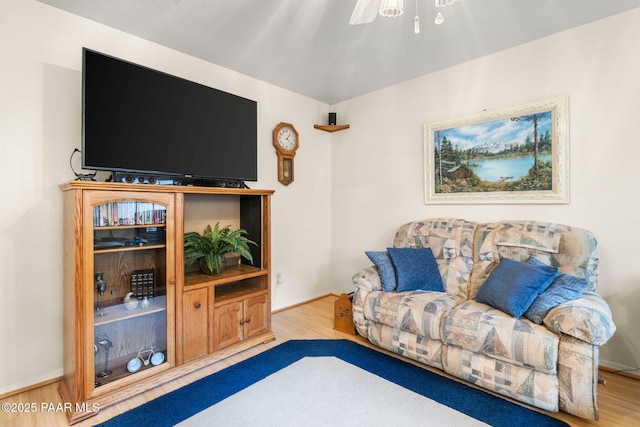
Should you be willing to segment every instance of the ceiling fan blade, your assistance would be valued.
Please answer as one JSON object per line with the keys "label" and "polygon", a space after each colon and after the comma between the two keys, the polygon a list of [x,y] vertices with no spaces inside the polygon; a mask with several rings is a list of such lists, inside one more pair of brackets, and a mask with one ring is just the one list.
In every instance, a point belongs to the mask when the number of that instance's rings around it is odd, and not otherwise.
{"label": "ceiling fan blade", "polygon": [[354,8],[354,10],[350,19],[350,25],[354,25],[365,24],[370,23],[374,21],[378,13],[380,5],[380,0],[358,0]]}

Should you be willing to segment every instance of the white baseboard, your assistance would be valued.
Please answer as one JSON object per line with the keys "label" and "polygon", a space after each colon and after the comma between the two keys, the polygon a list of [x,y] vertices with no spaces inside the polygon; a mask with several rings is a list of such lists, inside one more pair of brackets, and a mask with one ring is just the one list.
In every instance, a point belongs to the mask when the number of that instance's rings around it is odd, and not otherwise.
{"label": "white baseboard", "polygon": [[53,380],[60,379],[63,375],[63,369],[60,369],[43,375],[7,385],[0,387],[0,396],[11,395],[24,391],[26,389],[38,388],[41,384],[49,382]]}

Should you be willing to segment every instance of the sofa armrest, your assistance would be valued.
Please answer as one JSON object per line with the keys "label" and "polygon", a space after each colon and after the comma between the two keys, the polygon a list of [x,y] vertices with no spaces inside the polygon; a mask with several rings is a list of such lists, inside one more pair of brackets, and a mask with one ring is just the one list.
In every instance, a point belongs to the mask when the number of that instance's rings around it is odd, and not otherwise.
{"label": "sofa armrest", "polygon": [[601,345],[608,341],[616,330],[611,311],[608,305],[603,298],[594,292],[586,291],[580,298],[560,304],[552,309],[543,320],[544,324],[551,330],[559,334],[567,334],[593,345]]}
{"label": "sofa armrest", "polygon": [[352,277],[353,283],[355,286],[368,292],[378,291],[382,291],[382,282],[380,277],[378,273],[377,267],[371,266],[357,273]]}

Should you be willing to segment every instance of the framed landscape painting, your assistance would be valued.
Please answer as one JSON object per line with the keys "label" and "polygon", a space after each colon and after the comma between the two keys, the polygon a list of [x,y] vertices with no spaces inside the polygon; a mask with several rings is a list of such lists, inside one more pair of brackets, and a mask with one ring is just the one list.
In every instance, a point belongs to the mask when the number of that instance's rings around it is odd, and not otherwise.
{"label": "framed landscape painting", "polygon": [[424,125],[425,163],[425,202],[445,204],[464,203],[524,204],[529,203],[569,203],[569,171],[568,98],[559,97],[495,111],[486,111],[475,115]]}

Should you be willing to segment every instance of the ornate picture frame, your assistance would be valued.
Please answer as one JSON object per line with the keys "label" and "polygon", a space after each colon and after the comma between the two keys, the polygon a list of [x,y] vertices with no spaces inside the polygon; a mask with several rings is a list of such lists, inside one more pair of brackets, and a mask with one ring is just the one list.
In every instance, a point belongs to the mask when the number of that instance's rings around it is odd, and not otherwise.
{"label": "ornate picture frame", "polygon": [[557,97],[527,104],[424,125],[424,166],[425,204],[569,204],[569,130],[567,97]]}

